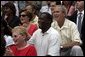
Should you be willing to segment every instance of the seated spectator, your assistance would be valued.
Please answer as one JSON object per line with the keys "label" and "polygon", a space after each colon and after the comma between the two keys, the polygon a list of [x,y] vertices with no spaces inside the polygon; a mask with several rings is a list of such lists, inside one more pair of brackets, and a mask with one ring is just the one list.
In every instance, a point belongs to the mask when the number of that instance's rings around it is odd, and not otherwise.
{"label": "seated spectator", "polygon": [[55,21],[53,21],[52,26],[54,28],[59,32],[61,36],[60,40],[61,44],[60,43],[61,47],[60,53],[61,51],[60,55],[63,56],[83,56],[83,54],[82,50],[80,46],[82,43],[81,38],[80,40],[80,35],[78,31],[77,27],[75,23],[65,18],[66,14],[66,8],[65,7],[61,5],[57,5],[54,10],[53,14],[54,18]]}
{"label": "seated spectator", "polygon": [[81,39],[83,43],[83,45],[81,45],[83,49],[85,55],[84,47],[85,37],[85,25],[84,12],[84,1],[77,1],[76,4],[76,8],[77,10],[70,16],[69,17],[70,20],[76,23],[76,24],[78,28],[78,30],[80,34]]}
{"label": "seated spectator", "polygon": [[51,12],[50,5],[51,1],[46,1],[47,4],[41,7],[40,11],[41,13],[46,12],[50,13],[48,14],[53,14]]}
{"label": "seated spectator", "polygon": [[52,19],[52,15],[49,14],[49,13],[43,12],[45,13],[41,13],[39,17],[39,22],[38,20],[39,24],[39,28],[41,29],[36,30],[33,35],[29,40],[28,43],[34,44],[37,51],[37,55],[40,56],[59,56],[60,54],[60,44],[59,40],[60,36],[58,32],[53,28],[52,29],[51,24],[53,20]]}
{"label": "seated spectator", "polygon": [[9,56],[36,56],[37,55],[34,45],[27,44],[26,37],[27,39],[27,35],[26,30],[23,26],[17,26],[16,28],[15,26],[13,30],[12,28],[12,32],[13,40],[15,43],[14,45],[10,45],[7,49],[6,47],[6,54],[4,55]]}
{"label": "seated spectator", "polygon": [[4,29],[4,35],[10,35],[11,37],[12,33],[11,30],[13,29],[11,28],[15,28],[14,27],[19,25],[20,24],[20,20],[19,17],[16,16],[16,9],[13,3],[8,2],[8,4],[7,2],[4,6],[3,4],[2,11],[2,20],[1,18],[2,24],[3,24],[5,28]]}
{"label": "seated spectator", "polygon": [[51,1],[50,6],[52,14],[53,14],[54,9],[57,4],[56,3],[58,2],[54,1]]}
{"label": "seated spectator", "polygon": [[25,7],[25,8],[28,12],[32,13],[32,18],[30,22],[33,23],[37,24],[38,27],[38,17],[36,13],[36,6],[31,4]]}
{"label": "seated spectator", "polygon": [[74,13],[75,9],[75,2],[73,1],[64,1],[62,2],[65,7],[66,7],[67,11],[67,16],[70,16]]}
{"label": "seated spectator", "polygon": [[27,33],[30,38],[34,32],[38,29],[37,24],[31,22],[32,18],[32,13],[29,12],[25,10],[22,10],[20,13],[20,15],[21,25],[25,27],[26,29],[27,27]]}
{"label": "seated spectator", "polygon": [[61,1],[51,1],[50,4],[51,11],[53,14],[54,9],[56,5],[61,5]]}

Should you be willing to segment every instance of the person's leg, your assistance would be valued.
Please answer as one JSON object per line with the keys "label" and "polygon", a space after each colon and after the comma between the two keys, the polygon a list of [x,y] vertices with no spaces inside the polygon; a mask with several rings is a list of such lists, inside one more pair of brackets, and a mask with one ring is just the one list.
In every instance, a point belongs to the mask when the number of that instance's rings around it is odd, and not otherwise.
{"label": "person's leg", "polygon": [[60,50],[60,56],[70,56],[70,54],[71,48],[64,48]]}
{"label": "person's leg", "polygon": [[72,47],[70,55],[73,56],[83,56],[83,52],[81,48],[82,47],[75,45],[77,46],[74,46]]}

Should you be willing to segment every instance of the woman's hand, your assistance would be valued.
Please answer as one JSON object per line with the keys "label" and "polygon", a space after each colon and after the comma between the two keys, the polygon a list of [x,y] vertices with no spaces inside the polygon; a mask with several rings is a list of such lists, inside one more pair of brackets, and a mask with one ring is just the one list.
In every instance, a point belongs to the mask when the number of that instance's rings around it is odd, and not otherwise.
{"label": "woman's hand", "polygon": [[12,51],[8,46],[6,49],[5,56],[14,56],[13,52]]}

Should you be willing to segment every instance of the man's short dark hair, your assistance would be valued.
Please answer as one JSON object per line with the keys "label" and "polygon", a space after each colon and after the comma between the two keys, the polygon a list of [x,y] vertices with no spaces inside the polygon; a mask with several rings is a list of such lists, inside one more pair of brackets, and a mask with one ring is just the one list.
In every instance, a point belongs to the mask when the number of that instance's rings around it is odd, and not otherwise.
{"label": "man's short dark hair", "polygon": [[[53,16],[47,12],[42,12],[44,13],[40,13],[39,18],[40,19],[41,19],[47,22],[52,22],[53,20]],[[46,17],[44,18],[41,17]]]}

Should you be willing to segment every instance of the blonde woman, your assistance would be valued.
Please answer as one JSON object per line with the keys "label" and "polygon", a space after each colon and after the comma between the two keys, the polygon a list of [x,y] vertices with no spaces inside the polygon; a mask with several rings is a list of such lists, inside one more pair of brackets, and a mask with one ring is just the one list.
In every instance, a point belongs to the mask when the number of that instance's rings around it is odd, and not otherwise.
{"label": "blonde woman", "polygon": [[13,56],[36,56],[37,54],[34,46],[27,43],[26,40],[27,36],[26,29],[22,26],[16,26],[18,27],[14,27],[14,29],[12,30],[13,42],[14,40],[15,44],[10,46],[9,47],[6,52],[8,54],[6,55]]}

